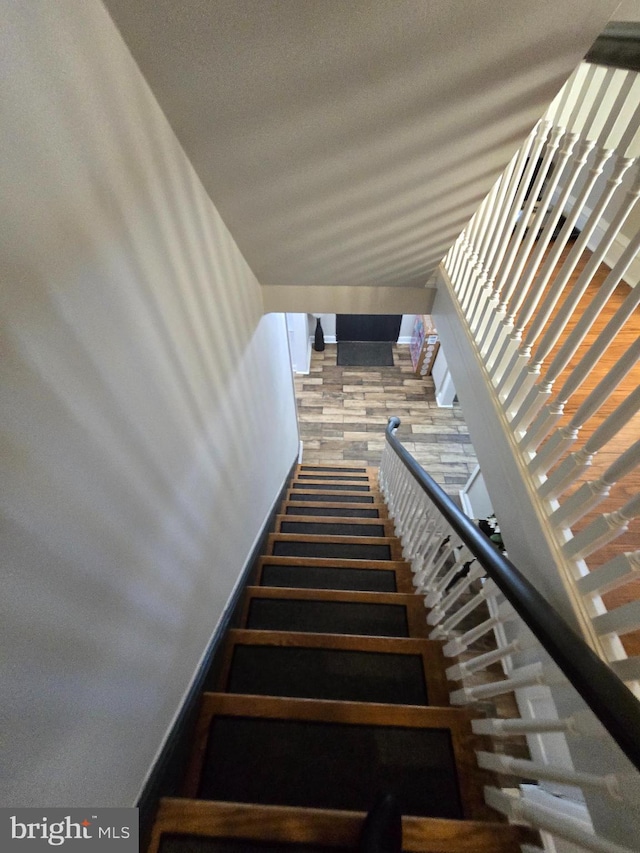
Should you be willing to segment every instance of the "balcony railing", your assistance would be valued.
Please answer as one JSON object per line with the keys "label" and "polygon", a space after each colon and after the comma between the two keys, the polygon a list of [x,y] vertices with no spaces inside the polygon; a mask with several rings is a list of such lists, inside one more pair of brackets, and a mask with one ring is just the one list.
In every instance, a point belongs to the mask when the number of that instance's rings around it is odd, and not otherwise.
{"label": "balcony railing", "polygon": [[[458,508],[416,462],[394,434],[401,421],[390,418],[380,470],[380,485],[402,542],[404,557],[411,563],[417,593],[424,597],[431,638],[444,641],[444,655],[456,659],[446,672],[453,684],[450,697],[453,704],[484,706],[507,693],[515,693],[520,711],[520,718],[491,715],[473,722],[474,733],[496,738],[507,744],[515,737],[527,737],[531,759],[511,755],[508,746],[499,751],[477,750],[478,766],[510,778],[503,787],[485,787],[486,802],[515,822],[527,824],[556,839],[563,839],[581,849],[603,853],[630,853],[636,846],[640,808],[640,704],[626,686],[549,605],[535,589]],[[574,805],[586,802],[594,824],[578,820],[565,807],[570,800]],[[548,794],[546,803],[544,785],[562,785],[562,798]],[[496,664],[503,674],[496,678]]]}
{"label": "balcony railing", "polygon": [[546,529],[561,557],[558,567],[570,589],[580,624],[589,626],[584,639],[640,697],[640,552],[632,523],[640,514],[639,474],[640,458],[640,328],[638,275],[640,240],[638,201],[640,194],[640,73],[585,63],[579,67],[503,173],[443,262],[442,275],[451,291],[519,457],[521,469],[546,520]]}

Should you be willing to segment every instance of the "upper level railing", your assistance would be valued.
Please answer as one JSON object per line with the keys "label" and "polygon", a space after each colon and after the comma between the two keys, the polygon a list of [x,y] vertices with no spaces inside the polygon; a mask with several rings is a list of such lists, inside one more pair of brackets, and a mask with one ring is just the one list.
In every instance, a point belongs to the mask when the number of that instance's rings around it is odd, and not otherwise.
{"label": "upper level railing", "polygon": [[[640,704],[626,686],[572,630],[536,590],[459,509],[405,449],[394,434],[401,421],[390,418],[380,470],[380,486],[402,543],[404,557],[411,563],[417,592],[424,596],[431,638],[444,641],[444,655],[459,659],[447,669],[448,679],[462,683],[451,691],[451,702],[462,705],[492,702],[511,691],[519,698],[520,720],[497,715],[473,721],[475,733],[503,739],[527,736],[532,759],[522,759],[503,752],[477,751],[478,763],[481,768],[539,783],[562,785],[574,801],[586,800],[596,831],[579,823],[570,815],[563,815],[559,800],[552,797],[553,809],[531,796],[530,785],[515,793],[513,783],[484,789],[487,802],[517,822],[524,822],[587,850],[620,853],[635,849],[640,816]],[[504,677],[495,678],[495,665],[500,664]],[[535,703],[526,693],[529,689],[537,691]]]}
{"label": "upper level railing", "polygon": [[450,287],[505,424],[512,435],[523,475],[546,521],[546,532],[561,557],[558,566],[590,645],[640,697],[640,539],[631,522],[640,516],[640,312],[639,260],[640,240],[640,73],[582,63],[500,177],[443,263],[443,279]]}

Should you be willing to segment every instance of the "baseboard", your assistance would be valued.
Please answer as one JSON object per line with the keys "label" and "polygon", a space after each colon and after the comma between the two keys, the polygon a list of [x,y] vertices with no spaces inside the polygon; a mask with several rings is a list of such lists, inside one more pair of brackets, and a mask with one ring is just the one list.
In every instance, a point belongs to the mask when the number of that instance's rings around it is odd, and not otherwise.
{"label": "baseboard", "polygon": [[[330,335],[324,334],[324,340],[325,344],[336,344],[337,340],[335,335]],[[310,342],[314,341],[314,336],[310,337]]]}
{"label": "baseboard", "polygon": [[139,810],[140,828],[140,849],[145,850],[148,845],[153,822],[160,798],[170,796],[178,796],[191,749],[191,737],[197,717],[200,697],[203,691],[215,682],[222,662],[223,641],[228,630],[239,625],[243,592],[256,569],[258,559],[263,553],[268,535],[275,530],[275,519],[297,465],[297,458],[292,465],[280,491],[272,506],[220,619],[171,729],[149,774],[136,805]]}

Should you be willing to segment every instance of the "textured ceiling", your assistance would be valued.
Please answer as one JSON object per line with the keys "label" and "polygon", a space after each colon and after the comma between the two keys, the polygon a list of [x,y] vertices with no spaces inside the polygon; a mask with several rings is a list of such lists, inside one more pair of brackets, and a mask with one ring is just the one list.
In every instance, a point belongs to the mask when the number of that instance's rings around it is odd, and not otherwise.
{"label": "textured ceiling", "polygon": [[610,0],[277,0],[106,0],[106,5],[212,199],[262,285],[422,286],[474,211],[496,177],[616,8]]}

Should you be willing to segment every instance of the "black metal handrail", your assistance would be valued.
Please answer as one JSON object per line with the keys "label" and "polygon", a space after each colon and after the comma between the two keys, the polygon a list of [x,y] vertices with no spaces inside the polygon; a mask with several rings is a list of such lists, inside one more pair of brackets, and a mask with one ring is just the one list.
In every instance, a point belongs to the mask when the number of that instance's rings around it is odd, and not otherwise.
{"label": "black metal handrail", "polygon": [[492,543],[461,510],[403,446],[394,433],[401,423],[399,418],[390,417],[386,430],[386,441],[453,529],[478,560],[501,591],[612,737],[636,767],[640,770],[640,704],[629,689],[615,674],[570,627],[560,615],[509,560],[497,551]]}

